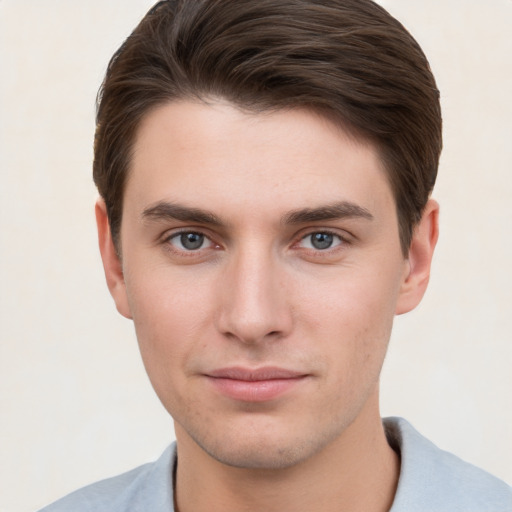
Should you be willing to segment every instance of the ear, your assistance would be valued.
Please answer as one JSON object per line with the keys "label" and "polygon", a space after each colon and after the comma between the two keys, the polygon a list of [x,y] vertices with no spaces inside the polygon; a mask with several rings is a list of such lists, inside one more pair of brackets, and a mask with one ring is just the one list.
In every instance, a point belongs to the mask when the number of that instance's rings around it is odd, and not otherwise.
{"label": "ear", "polygon": [[131,319],[132,317],[127,297],[126,289],[121,261],[114,246],[106,209],[105,202],[100,197],[95,204],[95,211],[98,235],[99,247],[103,264],[107,285],[114,300],[119,313],[127,318]]}
{"label": "ear", "polygon": [[438,239],[439,231],[439,204],[431,198],[427,203],[420,221],[416,226],[414,230],[408,256],[408,267],[401,286],[396,311],[397,315],[405,313],[415,308],[420,302],[426,290],[429,281],[431,264],[434,251]]}

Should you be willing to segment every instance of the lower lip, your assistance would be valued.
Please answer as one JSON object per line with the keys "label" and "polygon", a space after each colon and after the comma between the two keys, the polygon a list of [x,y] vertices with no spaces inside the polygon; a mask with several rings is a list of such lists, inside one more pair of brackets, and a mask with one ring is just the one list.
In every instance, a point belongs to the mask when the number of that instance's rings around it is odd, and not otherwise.
{"label": "lower lip", "polygon": [[222,394],[230,398],[241,401],[250,402],[262,402],[271,400],[279,397],[288,392],[304,381],[306,377],[296,377],[298,378],[277,379],[254,381],[247,381],[224,378],[211,378],[209,379],[215,388]]}

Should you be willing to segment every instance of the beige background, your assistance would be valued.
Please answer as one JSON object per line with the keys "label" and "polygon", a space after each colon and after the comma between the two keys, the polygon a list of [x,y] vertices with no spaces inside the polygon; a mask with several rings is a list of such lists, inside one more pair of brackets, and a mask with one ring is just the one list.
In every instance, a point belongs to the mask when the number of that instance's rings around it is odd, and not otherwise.
{"label": "beige background", "polygon": [[[0,512],[28,512],[88,482],[127,470],[158,455],[173,437],[171,422],[153,394],[140,362],[131,323],[118,316],[105,286],[96,244],[92,208],[95,192],[90,175],[94,121],[94,99],[109,57],[152,3],[147,0],[89,0],[83,3],[66,0],[0,0],[0,445]],[[441,88],[445,123],[445,148],[435,195],[442,204],[442,231],[430,289],[420,309],[397,321],[382,380],[383,415],[403,415],[434,442],[512,483],[512,204],[510,200],[512,189],[512,0],[381,0],[383,4],[409,28],[426,50]]]}

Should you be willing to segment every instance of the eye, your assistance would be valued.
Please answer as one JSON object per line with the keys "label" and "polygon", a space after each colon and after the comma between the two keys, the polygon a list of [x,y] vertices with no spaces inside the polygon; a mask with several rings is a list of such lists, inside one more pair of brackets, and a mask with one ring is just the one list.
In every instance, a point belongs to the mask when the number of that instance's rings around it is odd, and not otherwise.
{"label": "eye", "polygon": [[199,251],[197,250],[208,248],[213,246],[213,242],[207,238],[204,234],[196,232],[181,232],[173,235],[168,239],[169,243],[175,248],[182,251]]}
{"label": "eye", "polygon": [[341,245],[344,241],[340,236],[333,233],[322,231],[310,233],[301,240],[300,245],[304,248],[318,250],[326,250]]}

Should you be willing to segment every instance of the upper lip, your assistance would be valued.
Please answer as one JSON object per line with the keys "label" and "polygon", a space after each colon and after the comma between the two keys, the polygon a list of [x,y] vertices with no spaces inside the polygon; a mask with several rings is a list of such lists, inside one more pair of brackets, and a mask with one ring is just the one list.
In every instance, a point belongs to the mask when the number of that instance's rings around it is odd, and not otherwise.
{"label": "upper lip", "polygon": [[244,381],[259,381],[283,379],[291,379],[305,377],[307,374],[303,372],[276,367],[264,367],[253,369],[238,367],[230,367],[213,370],[207,373],[207,376],[214,378],[220,378]]}

